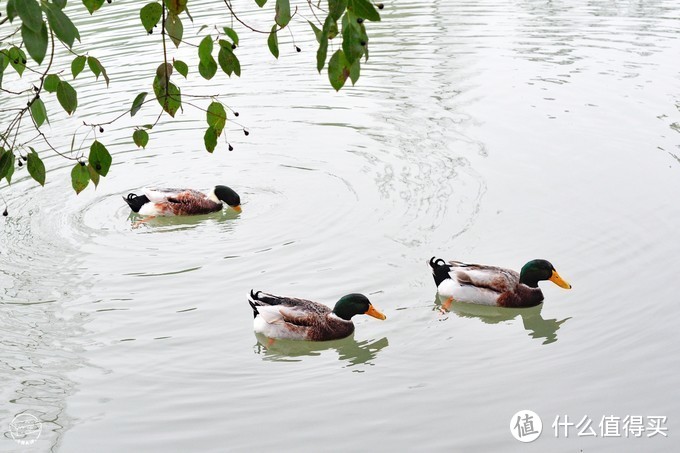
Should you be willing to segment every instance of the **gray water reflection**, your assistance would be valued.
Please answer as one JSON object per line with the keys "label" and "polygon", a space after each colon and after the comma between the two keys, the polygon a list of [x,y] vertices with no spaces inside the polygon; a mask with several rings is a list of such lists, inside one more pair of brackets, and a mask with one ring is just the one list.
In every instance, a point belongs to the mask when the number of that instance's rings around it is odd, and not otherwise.
{"label": "gray water reflection", "polygon": [[[524,328],[531,338],[541,340],[543,345],[551,344],[558,340],[557,333],[561,326],[572,317],[568,317],[560,320],[554,319],[545,319],[541,313],[544,307],[543,303],[535,307],[523,308],[506,308],[473,304],[457,302],[450,305],[450,312],[462,318],[473,319],[478,319],[487,324],[496,324],[509,322],[514,320],[519,317],[521,320]],[[435,303],[435,307],[439,310],[441,306],[440,298],[436,296]]]}
{"label": "gray water reflection", "polygon": [[256,333],[257,343],[254,348],[255,353],[261,355],[264,361],[291,362],[300,361],[305,357],[321,356],[324,352],[334,350],[338,355],[338,361],[348,362],[346,367],[361,365],[375,365],[375,361],[379,352],[389,345],[388,339],[384,337],[377,340],[368,340],[358,341],[354,338],[354,334],[344,339],[320,342],[311,342],[288,340],[272,340],[262,334]]}

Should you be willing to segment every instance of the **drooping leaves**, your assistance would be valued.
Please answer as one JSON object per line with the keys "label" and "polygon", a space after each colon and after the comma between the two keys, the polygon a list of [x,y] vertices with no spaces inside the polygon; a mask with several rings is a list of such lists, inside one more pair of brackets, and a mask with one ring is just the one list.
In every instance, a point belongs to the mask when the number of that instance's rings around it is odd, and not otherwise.
{"label": "drooping leaves", "polygon": [[207,110],[207,116],[206,118],[208,125],[214,128],[218,137],[223,130],[225,126],[227,118],[227,114],[225,108],[221,103],[217,102],[212,102],[209,106]]}
{"label": "drooping leaves", "polygon": [[76,163],[71,172],[71,180],[73,189],[77,192],[75,193],[78,194],[84,190],[88,186],[90,179],[90,175],[87,167],[83,161]]}
{"label": "drooping leaves", "polygon": [[361,29],[354,16],[348,13],[346,15],[347,21],[343,20],[343,37],[342,48],[346,57],[348,62],[351,64],[363,55],[365,42],[362,40]]}
{"label": "drooping leaves", "polygon": [[43,23],[42,16],[42,12],[39,4],[37,0],[20,0],[14,2],[14,6],[18,15],[21,19],[23,24],[24,25],[37,33],[40,32]]}
{"label": "drooping leaves", "polygon": [[64,81],[60,81],[57,86],[57,98],[59,102],[66,112],[70,115],[76,110],[77,106],[77,92],[71,85]]}
{"label": "drooping leaves", "polygon": [[42,6],[46,13],[49,24],[51,28],[59,39],[70,48],[73,44],[74,40],[77,39],[80,41],[80,36],[78,30],[68,17],[55,5],[51,3],[42,3]]}
{"label": "drooping leaves", "polygon": [[43,86],[46,91],[52,93],[56,92],[60,81],[59,77],[55,74],[49,74],[45,79],[44,84]]}
{"label": "drooping leaves", "polygon": [[133,134],[133,140],[135,144],[139,147],[145,148],[149,140],[149,136],[147,132],[145,130],[141,129],[136,129]]}
{"label": "drooping leaves", "polygon": [[[100,8],[103,4],[105,0],[82,0],[83,5],[84,4],[88,11],[91,15]],[[65,3],[67,2],[64,0],[64,4]]]}
{"label": "drooping leaves", "polygon": [[237,32],[233,29],[229,27],[223,27],[223,29],[225,33],[232,41],[234,45],[238,46],[239,42],[239,40]]}
{"label": "drooping leaves", "polygon": [[351,64],[350,69],[350,78],[351,80],[353,85],[355,85],[359,78],[360,74],[360,59],[357,59]]}
{"label": "drooping leaves", "polygon": [[335,20],[329,15],[326,19],[320,36],[319,47],[317,51],[317,69],[320,73],[324,66],[326,61],[327,55],[329,36],[329,32],[332,25],[335,24]]}
{"label": "drooping leaves", "polygon": [[290,4],[289,0],[276,0],[275,10],[276,12],[275,18],[275,22],[281,27],[285,27],[290,22],[291,18]]}
{"label": "drooping leaves", "polygon": [[88,159],[89,162],[94,168],[97,173],[102,176],[106,176],[110,168],[112,161],[111,155],[103,144],[96,140],[95,140],[90,148],[90,153]]}
{"label": "drooping leaves", "polygon": [[157,25],[161,18],[163,9],[160,3],[153,2],[146,5],[140,10],[140,19],[144,28],[147,32],[151,31],[155,25]]}
{"label": "drooping leaves", "polygon": [[342,50],[337,50],[330,59],[328,69],[329,80],[334,89],[338,91],[343,87],[350,74],[350,66]]}
{"label": "drooping leaves", "polygon": [[218,134],[214,127],[211,126],[206,129],[204,136],[204,143],[207,151],[212,153],[216,147]]}
{"label": "drooping leaves", "polygon": [[147,95],[148,95],[148,92],[140,92],[135,98],[132,104],[132,106],[130,110],[131,116],[134,116],[141,108]]}
{"label": "drooping leaves", "polygon": [[28,171],[32,178],[42,186],[44,186],[46,177],[46,173],[45,166],[38,154],[34,151],[27,154],[27,167]]}
{"label": "drooping leaves", "polygon": [[213,42],[210,36],[208,35],[200,42],[198,50],[199,60],[199,65],[198,67],[200,75],[209,81],[215,74],[217,70],[217,64],[212,55],[213,47]]}
{"label": "drooping leaves", "polygon": [[320,43],[321,41],[321,36],[322,30],[317,27],[313,22],[309,21],[308,22],[312,29],[315,35],[317,42]]}
{"label": "drooping leaves", "polygon": [[347,0],[328,0],[329,16],[333,18],[334,22],[340,19],[347,8]]}
{"label": "drooping leaves", "polygon": [[90,179],[95,185],[95,187],[97,187],[99,183],[100,179],[100,176],[92,165],[88,163],[87,168]]}
{"label": "drooping leaves", "polygon": [[40,31],[35,31],[30,28],[24,23],[21,28],[22,36],[27,51],[36,63],[41,64],[46,54],[48,43],[47,24],[42,20]]}
{"label": "drooping leaves", "polygon": [[241,71],[240,63],[237,57],[233,52],[229,43],[224,40],[220,40],[220,50],[218,54],[218,61],[221,68],[229,77],[233,73],[240,77]]}
{"label": "drooping leaves", "polygon": [[256,4],[260,7],[262,7],[266,4],[267,0],[255,0]]}
{"label": "drooping leaves", "polygon": [[181,91],[177,86],[170,82],[168,82],[166,88],[166,80],[156,76],[153,84],[154,92],[159,103],[166,112],[173,118],[181,106]]}
{"label": "drooping leaves", "polygon": [[174,68],[183,76],[187,79],[188,73],[188,68],[187,64],[180,60],[174,60],[173,63]]}
{"label": "drooping leaves", "polygon": [[33,101],[30,109],[33,119],[35,123],[38,128],[47,120],[47,114],[45,106],[42,99],[38,98]]}
{"label": "drooping leaves", "polygon": [[381,21],[380,16],[377,10],[373,4],[368,0],[347,0],[347,9],[352,12],[358,17],[372,21]]}
{"label": "drooping leaves", "polygon": [[26,55],[24,51],[15,46],[14,46],[9,49],[8,54],[10,64],[21,77],[26,67]]}
{"label": "drooping leaves", "polygon": [[107,87],[109,84],[109,78],[105,69],[98,59],[94,57],[90,56],[86,58],[89,69],[95,74],[97,80],[100,74],[104,77]]}
{"label": "drooping leaves", "polygon": [[73,76],[74,79],[81,73],[84,68],[86,63],[87,57],[80,55],[82,56],[79,56],[75,57],[71,64],[71,69]]}
{"label": "drooping leaves", "polygon": [[187,4],[187,0],[164,0],[165,5],[172,14],[178,15],[186,9]]}
{"label": "drooping leaves", "polygon": [[177,48],[181,42],[182,41],[183,33],[183,26],[181,20],[178,15],[171,11],[168,15],[167,19],[165,23],[166,30],[168,35]]}
{"label": "drooping leaves", "polygon": [[268,47],[273,56],[278,59],[279,53],[277,33],[277,27],[275,24],[272,28],[267,41]]}
{"label": "drooping leaves", "polygon": [[6,150],[0,146],[0,181],[2,178],[6,178],[7,182],[11,184],[11,178],[14,172],[15,158],[14,153],[10,150]]}

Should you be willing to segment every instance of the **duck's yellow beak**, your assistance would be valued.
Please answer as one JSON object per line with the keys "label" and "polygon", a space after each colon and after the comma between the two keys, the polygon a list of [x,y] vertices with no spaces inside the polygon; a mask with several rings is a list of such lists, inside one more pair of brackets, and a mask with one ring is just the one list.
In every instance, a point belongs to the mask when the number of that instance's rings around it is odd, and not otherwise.
{"label": "duck's yellow beak", "polygon": [[557,271],[553,270],[551,277],[548,279],[560,287],[566,289],[572,289],[571,285],[561,278]]}
{"label": "duck's yellow beak", "polygon": [[237,213],[241,213],[242,211],[242,209],[240,205],[236,205],[238,206],[232,206],[232,210],[233,208]]}
{"label": "duck's yellow beak", "polygon": [[369,307],[365,314],[381,320],[385,320],[386,316],[382,313],[380,312],[371,305],[369,305]]}

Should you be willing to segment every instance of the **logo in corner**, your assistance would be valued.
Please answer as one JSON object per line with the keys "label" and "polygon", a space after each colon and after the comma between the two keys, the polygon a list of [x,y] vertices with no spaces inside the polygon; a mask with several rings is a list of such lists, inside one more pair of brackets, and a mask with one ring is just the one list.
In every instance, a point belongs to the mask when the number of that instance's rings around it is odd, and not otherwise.
{"label": "logo in corner", "polygon": [[42,429],[42,424],[38,418],[28,413],[23,413],[16,415],[10,424],[10,435],[19,445],[31,445],[37,441],[40,436]]}
{"label": "logo in corner", "polygon": [[542,431],[542,422],[538,414],[530,410],[521,410],[513,415],[510,421],[510,430],[514,438],[521,442],[527,443],[532,442],[538,438]]}

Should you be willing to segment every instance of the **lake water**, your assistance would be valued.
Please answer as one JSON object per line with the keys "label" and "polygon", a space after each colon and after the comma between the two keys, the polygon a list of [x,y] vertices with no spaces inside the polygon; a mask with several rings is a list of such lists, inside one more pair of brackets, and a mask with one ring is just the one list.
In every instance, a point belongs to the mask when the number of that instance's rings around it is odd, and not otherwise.
{"label": "lake water", "polygon": [[[130,126],[154,121],[156,106],[150,103],[137,117],[116,123],[97,136],[114,154],[114,167],[96,191],[91,187],[76,197],[68,180],[71,162],[48,158],[48,183],[41,189],[19,168],[11,188],[1,188],[11,213],[0,224],[0,451],[186,452],[261,451],[301,452],[368,451],[668,452],[679,448],[677,291],[680,208],[680,5],[674,1],[471,1],[385,2],[382,23],[370,24],[371,53],[358,85],[335,93],[315,69],[315,43],[304,20],[292,23],[299,54],[284,33],[279,61],[268,55],[264,36],[241,32],[242,78],[203,80],[192,66],[188,81],[178,81],[185,93],[220,95],[251,133],[246,137],[236,123],[226,127],[233,152],[222,141],[212,156],[203,149],[204,113],[190,108],[153,130],[146,151],[132,145]],[[76,81],[80,105],[74,119],[66,119],[51,95],[45,95],[55,144],[66,148],[81,121],[102,122],[127,109],[136,93],[150,90],[150,75],[162,59],[158,36],[140,33],[136,1],[117,0],[90,19],[75,0],[84,48],[102,61],[112,80],[108,90],[86,70]],[[427,260],[432,256],[519,268],[531,258],[547,258],[573,287],[570,292],[544,281],[545,306],[515,311],[455,304],[447,316],[440,315]],[[330,305],[347,292],[365,292],[388,320],[357,317],[354,337],[325,344],[267,343],[255,337],[247,297],[250,288],[316,300]],[[206,187],[227,183],[242,195],[243,213],[154,221],[134,230],[122,195],[148,185]],[[604,416],[641,417],[667,416],[665,435],[603,437],[599,426]],[[543,435],[531,444],[518,443],[508,430],[513,413],[530,408],[543,418]],[[21,447],[10,438],[9,423],[24,411],[42,420],[41,438],[30,447]],[[554,434],[552,423],[567,416],[577,424],[587,416],[596,436]],[[210,20],[228,26],[227,12],[206,0],[192,9],[198,25]],[[263,16],[253,2],[243,2],[243,17],[266,29],[271,22],[271,10]],[[198,27],[185,23],[185,39],[198,43]],[[184,46],[172,54],[189,62],[195,49]],[[89,130],[80,126],[78,142]]]}

